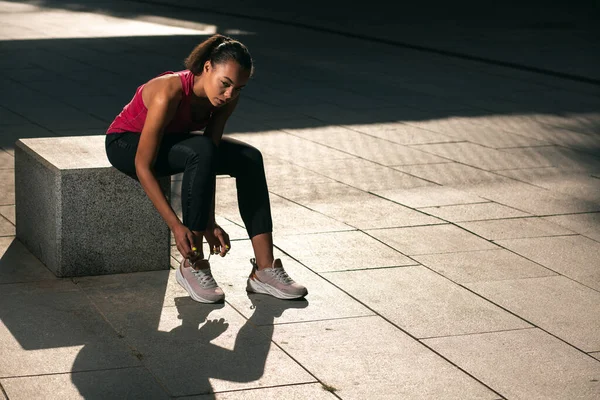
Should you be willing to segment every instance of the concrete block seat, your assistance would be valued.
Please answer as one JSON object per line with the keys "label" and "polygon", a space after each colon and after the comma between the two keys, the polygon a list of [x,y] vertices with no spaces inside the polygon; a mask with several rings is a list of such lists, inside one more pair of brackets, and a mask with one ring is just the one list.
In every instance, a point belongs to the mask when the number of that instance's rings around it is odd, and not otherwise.
{"label": "concrete block seat", "polygon": [[[58,277],[82,276],[169,269],[170,235],[168,228],[137,181],[120,172],[110,165],[105,152],[104,135],[21,139],[15,144],[15,176],[16,234],[18,239]],[[160,184],[165,194],[170,198],[170,177],[160,179]]]}

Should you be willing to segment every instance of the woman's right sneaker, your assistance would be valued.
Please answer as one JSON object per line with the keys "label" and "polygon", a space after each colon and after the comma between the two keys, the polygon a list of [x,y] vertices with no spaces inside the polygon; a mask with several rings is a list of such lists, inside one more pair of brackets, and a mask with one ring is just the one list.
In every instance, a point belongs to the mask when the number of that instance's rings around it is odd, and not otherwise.
{"label": "woman's right sneaker", "polygon": [[191,267],[185,267],[185,260],[184,258],[176,272],[176,280],[189,294],[193,300],[204,303],[216,303],[224,300],[224,292],[217,284],[212,275],[209,262],[206,260],[201,260],[196,263],[200,265],[200,269],[197,270]]}
{"label": "woman's right sneaker", "polygon": [[267,294],[280,299],[295,299],[305,297],[308,293],[307,289],[303,286],[295,282],[287,273],[283,268],[281,260],[277,259],[274,260],[271,268],[266,268],[259,271],[254,257],[250,261],[253,267],[252,271],[247,282],[247,292]]}

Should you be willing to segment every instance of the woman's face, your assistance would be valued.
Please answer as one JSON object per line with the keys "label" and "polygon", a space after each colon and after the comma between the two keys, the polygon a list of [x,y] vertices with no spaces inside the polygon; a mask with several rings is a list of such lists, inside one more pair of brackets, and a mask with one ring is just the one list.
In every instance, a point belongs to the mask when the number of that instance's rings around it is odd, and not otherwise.
{"label": "woman's face", "polygon": [[246,84],[250,76],[250,72],[242,68],[236,61],[231,60],[224,63],[211,65],[208,60],[205,64],[203,74],[205,74],[204,85],[204,92],[213,106],[217,107],[221,107],[237,97],[242,89]]}

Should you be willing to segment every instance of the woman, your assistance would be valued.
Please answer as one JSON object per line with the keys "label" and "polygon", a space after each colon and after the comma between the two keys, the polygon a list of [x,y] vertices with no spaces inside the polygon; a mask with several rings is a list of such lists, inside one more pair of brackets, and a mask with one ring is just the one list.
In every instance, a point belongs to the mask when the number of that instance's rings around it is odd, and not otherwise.
{"label": "woman", "polygon": [[[284,270],[280,259],[273,258],[272,224],[269,197],[261,153],[255,148],[234,139],[222,137],[226,121],[236,107],[240,92],[253,74],[253,62],[247,48],[240,42],[221,35],[214,35],[194,48],[185,61],[186,71],[166,72],[139,87],[130,103],[126,105],[107,130],[106,145],[107,156],[114,167],[139,181],[148,196],[173,233],[177,247],[184,259],[176,273],[177,280],[196,301],[210,303],[222,301],[225,295],[212,276],[208,260],[204,257],[202,243],[204,236],[212,254],[226,255],[231,246],[227,233],[215,223],[214,205],[215,175],[226,174],[236,178],[239,209],[254,250],[255,258],[251,259],[252,271],[248,279],[247,291],[266,294],[285,299],[301,298],[307,294],[306,288],[293,281]],[[157,177],[174,175],[182,172],[183,176],[181,197],[183,221],[179,220],[160,188]],[[203,129],[203,135],[189,133]]]}

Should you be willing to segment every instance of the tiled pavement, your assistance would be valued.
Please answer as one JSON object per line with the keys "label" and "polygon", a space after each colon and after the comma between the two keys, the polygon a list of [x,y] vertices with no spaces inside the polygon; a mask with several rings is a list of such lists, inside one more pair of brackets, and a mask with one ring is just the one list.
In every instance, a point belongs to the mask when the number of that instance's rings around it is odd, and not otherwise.
{"label": "tiled pavement", "polygon": [[[190,9],[126,2],[19,3],[0,0],[0,399],[74,398],[307,399],[600,399],[600,90],[597,85],[283,25]],[[226,293],[227,303],[210,307],[192,302],[174,280],[174,270],[58,280],[15,239],[13,144],[16,138],[100,134],[141,82],[163,71],[180,69],[182,59],[200,37],[217,31],[241,38],[252,51],[258,69],[227,129],[227,134],[257,146],[264,154],[271,196],[277,252],[292,275],[310,288],[306,302],[283,302],[244,293],[251,249],[237,211],[234,181],[226,176],[218,179],[217,210],[221,224],[234,238],[231,255],[213,261],[214,273]],[[573,63],[565,73],[585,73],[591,66]],[[173,179],[175,208],[179,181]]]}

